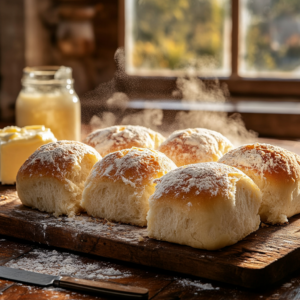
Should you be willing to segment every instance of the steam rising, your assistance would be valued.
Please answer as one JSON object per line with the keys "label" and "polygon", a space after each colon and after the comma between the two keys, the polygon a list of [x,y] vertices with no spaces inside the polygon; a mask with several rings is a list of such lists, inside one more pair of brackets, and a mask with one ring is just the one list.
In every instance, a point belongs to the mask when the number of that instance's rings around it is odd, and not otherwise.
{"label": "steam rising", "polygon": [[[230,116],[225,112],[192,111],[187,112],[181,111],[176,114],[175,120],[172,126],[174,130],[189,128],[195,128],[197,127],[210,129],[221,133],[229,139],[234,144],[238,145],[244,143],[253,141],[257,134],[252,131],[248,131],[245,127],[244,123],[240,114],[236,113]],[[181,93],[183,102],[225,102],[229,96],[229,92],[226,85],[221,86],[218,80],[215,80],[209,83],[205,83],[197,77],[190,77],[186,78],[178,78],[177,83],[178,90],[174,93]]]}
{"label": "steam rising", "polygon": [[[177,112],[174,119],[167,122],[163,121],[164,117],[164,112],[159,109],[147,109],[133,113],[126,113],[126,109],[129,99],[125,93],[115,92],[107,96],[106,105],[110,111],[104,113],[100,116],[93,116],[90,122],[92,130],[115,125],[138,125],[147,127],[159,132],[166,136],[176,130],[188,128],[205,128],[217,131],[221,133],[229,139],[233,144],[237,145],[253,141],[258,134],[246,129],[240,114],[234,114],[230,116],[224,112],[190,111],[189,112],[181,111]],[[184,102],[225,102],[229,94],[226,86],[221,86],[217,79],[209,83],[205,83],[195,76],[178,78],[177,83],[177,88],[172,95]],[[124,58],[119,49],[118,54],[118,64],[123,66],[118,70],[123,70]],[[94,100],[97,89],[89,94]],[[113,81],[108,83],[108,89],[111,89]],[[118,71],[116,76],[120,76],[120,71]]]}
{"label": "steam rising", "polygon": [[226,85],[220,87],[219,81],[215,80],[209,83],[205,83],[197,77],[190,76],[186,78],[178,78],[176,83],[178,91],[176,89],[173,93],[174,96],[182,95],[181,96],[182,101],[187,102],[225,102],[227,97],[229,96],[229,92]]}
{"label": "steam rising", "polygon": [[195,128],[197,127],[210,129],[219,132],[228,138],[233,144],[237,146],[241,144],[253,142],[257,135],[254,131],[248,131],[245,127],[244,123],[240,114],[236,113],[230,116],[226,113],[222,112],[207,112],[191,111],[189,112],[178,112],[175,119],[174,125],[174,129]]}

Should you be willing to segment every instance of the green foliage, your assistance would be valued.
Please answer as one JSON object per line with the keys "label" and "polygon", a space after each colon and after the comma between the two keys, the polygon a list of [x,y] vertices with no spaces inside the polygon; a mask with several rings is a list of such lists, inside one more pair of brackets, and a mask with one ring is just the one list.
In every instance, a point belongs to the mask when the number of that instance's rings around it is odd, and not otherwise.
{"label": "green foliage", "polygon": [[246,7],[251,19],[246,32],[246,55],[244,58],[246,62],[246,69],[260,71],[291,71],[300,66],[300,30],[298,29],[300,25],[300,0],[244,0]]}
{"label": "green foliage", "polygon": [[[192,65],[197,66],[208,60],[213,61],[213,69],[222,68],[225,49],[224,40],[229,37],[224,34],[225,25],[230,15],[230,0],[136,0],[134,6],[135,13],[134,18],[133,47],[132,60],[134,68],[151,69],[169,69],[173,70],[182,69]],[[245,35],[242,40],[246,49],[243,57],[247,71],[291,71],[299,68],[300,62],[300,0],[240,0],[241,6],[245,9],[249,19],[246,24],[241,16],[241,27],[246,25]]]}
{"label": "green foliage", "polygon": [[209,57],[214,59],[217,67],[223,66],[223,53],[224,49],[223,40],[224,22],[225,18],[228,14],[229,0],[141,0],[135,2],[134,38],[133,63],[134,67],[138,68],[157,69],[179,69],[187,67],[194,61],[203,57]]}

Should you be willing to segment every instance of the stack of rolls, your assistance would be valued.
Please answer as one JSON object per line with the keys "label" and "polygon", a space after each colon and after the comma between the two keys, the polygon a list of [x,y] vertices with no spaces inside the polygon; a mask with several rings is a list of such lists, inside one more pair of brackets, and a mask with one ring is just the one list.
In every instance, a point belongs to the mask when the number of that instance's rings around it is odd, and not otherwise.
{"label": "stack of rolls", "polygon": [[[127,149],[110,153],[95,165],[86,183],[83,195],[82,206],[91,216],[142,226],[148,225],[149,236],[161,240],[184,244],[199,248],[214,250],[235,243],[258,228],[260,221],[258,213],[261,201],[261,193],[255,183],[247,176],[237,169],[214,162],[234,147],[230,141],[217,132],[200,128],[196,128],[175,132],[164,142],[160,146],[157,151],[138,148]],[[108,143],[105,138],[99,145]],[[187,165],[181,168],[176,168],[176,166]],[[198,163],[208,161],[213,163]]]}
{"label": "stack of rolls", "polygon": [[17,188],[22,204],[58,215],[65,214],[71,216],[83,211],[94,217],[140,226],[148,226],[148,235],[152,238],[209,250],[216,250],[235,243],[259,228],[260,220],[274,224],[287,222],[287,218],[300,212],[300,160],[299,156],[281,148],[265,144],[244,145],[234,150],[229,140],[217,132],[201,128],[188,129],[174,132],[166,140],[158,133],[144,127],[143,126],[114,126],[91,133],[83,143],[67,141],[61,141],[40,147],[25,163],[19,171],[17,178]]}
{"label": "stack of rolls", "polygon": [[[54,143],[50,143],[36,150],[26,161],[19,170],[17,177],[17,189],[20,199],[24,205],[51,213],[57,216],[64,214],[72,217],[83,210],[83,205],[86,209],[91,209],[86,200],[81,204],[84,185],[92,168],[101,157],[114,152],[113,160],[107,157],[103,162],[116,163],[121,162],[119,155],[124,156],[125,163],[124,167],[129,168],[124,174],[119,173],[114,177],[110,177],[116,179],[119,175],[127,187],[120,187],[120,197],[126,197],[126,188],[135,195],[132,199],[128,196],[128,201],[137,204],[139,200],[141,204],[131,208],[136,211],[135,218],[125,218],[124,221],[143,226],[146,225],[147,201],[153,190],[153,180],[163,175],[168,171],[177,166],[163,154],[150,150],[158,147],[164,139],[162,135],[150,129],[140,126],[113,126],[108,128],[98,130],[90,134],[86,139],[85,144],[73,141],[61,141]],[[122,149],[132,148],[134,146],[139,146],[145,148],[132,151],[138,155],[132,155],[132,160],[126,158],[130,156],[123,153]],[[131,171],[128,164],[140,164],[140,170],[137,165],[133,165]],[[128,174],[132,171],[136,179],[132,179]],[[109,164],[108,168],[118,168]],[[110,188],[116,188],[112,183]],[[140,186],[138,180],[142,180]],[[147,173],[149,177],[147,182]]]}

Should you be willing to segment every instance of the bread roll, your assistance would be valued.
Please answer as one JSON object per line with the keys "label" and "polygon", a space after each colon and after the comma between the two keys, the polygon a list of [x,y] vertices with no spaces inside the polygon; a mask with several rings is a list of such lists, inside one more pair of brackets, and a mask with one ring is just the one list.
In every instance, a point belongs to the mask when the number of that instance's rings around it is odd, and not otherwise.
{"label": "bread roll", "polygon": [[134,147],[146,148],[153,149],[157,149],[159,146],[165,139],[161,134],[150,129],[140,126],[133,126],[129,125],[127,126],[114,126],[102,129],[97,130],[88,135],[86,139],[85,138],[85,143],[93,147],[103,156],[113,152]]}
{"label": "bread roll", "polygon": [[192,129],[188,129],[176,131],[169,136],[161,145],[158,150],[162,152],[172,160],[173,160],[178,167],[185,165],[203,162],[210,162],[217,161],[221,157],[227,152],[233,148],[233,147],[230,141],[220,133],[211,130],[200,128],[196,128]]}
{"label": "bread roll", "polygon": [[50,143],[40,147],[27,159],[20,169],[17,175],[17,191],[20,199],[24,205],[54,214],[56,216],[64,214],[71,216],[81,211],[80,203],[85,180],[93,166],[101,157],[95,149],[82,143],[73,141],[57,141],[59,142]]}
{"label": "bread roll", "polygon": [[274,224],[284,223],[288,221],[287,218],[300,213],[300,157],[296,154],[282,148],[266,144],[257,144],[244,145],[229,152],[220,159],[218,162],[238,168],[250,177],[258,186],[262,193],[262,202],[259,213],[263,222]]}
{"label": "bread roll", "polygon": [[238,169],[214,162],[194,164],[175,169],[156,181],[157,185],[155,192],[149,199],[150,207],[147,218],[148,222],[148,235],[152,238],[191,246],[196,248],[214,250],[236,243],[252,232],[258,229],[260,222],[258,212],[261,201],[261,192],[254,182]]}
{"label": "bread roll", "polygon": [[155,186],[153,180],[162,176],[176,167],[174,163],[163,154],[154,150],[138,148],[133,148],[115,152],[108,155],[95,165],[86,182],[83,194],[82,207],[86,209],[87,213],[95,217],[105,218],[112,221],[116,221],[141,226],[146,226],[146,217],[149,207],[148,200],[155,190]]}

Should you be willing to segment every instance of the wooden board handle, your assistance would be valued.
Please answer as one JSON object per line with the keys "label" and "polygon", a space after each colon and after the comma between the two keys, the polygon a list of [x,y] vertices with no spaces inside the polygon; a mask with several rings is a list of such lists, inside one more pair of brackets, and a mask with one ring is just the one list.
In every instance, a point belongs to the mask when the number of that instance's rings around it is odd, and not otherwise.
{"label": "wooden board handle", "polygon": [[83,292],[93,293],[98,295],[112,297],[118,297],[118,299],[148,299],[148,290],[144,288],[134,287],[117,284],[113,283],[103,282],[98,282],[90,280],[79,279],[70,277],[63,277],[59,280],[54,280],[54,286],[69,289],[75,290]]}

